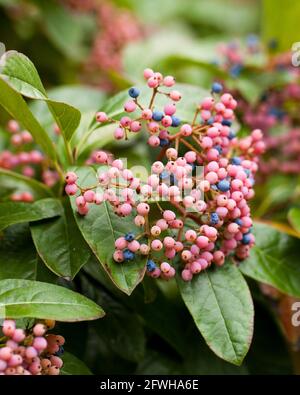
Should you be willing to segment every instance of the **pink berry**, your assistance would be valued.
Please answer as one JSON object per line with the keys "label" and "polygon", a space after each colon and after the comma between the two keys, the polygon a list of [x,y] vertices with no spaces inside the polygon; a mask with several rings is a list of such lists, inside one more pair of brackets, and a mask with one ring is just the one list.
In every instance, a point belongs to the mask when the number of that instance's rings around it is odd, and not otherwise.
{"label": "pink berry", "polygon": [[130,100],[125,103],[124,108],[125,111],[130,113],[135,111],[137,107],[136,103],[132,100]]}
{"label": "pink berry", "polygon": [[175,103],[170,103],[166,105],[165,105],[164,109],[164,113],[169,116],[170,116],[174,115],[176,111],[176,107]]}
{"label": "pink berry", "polygon": [[106,113],[104,112],[97,112],[96,115],[96,121],[100,123],[106,122],[108,121],[108,117]]}
{"label": "pink berry", "polygon": [[140,243],[136,240],[134,240],[128,243],[128,249],[133,252],[137,252],[140,248]]}
{"label": "pink berry", "polygon": [[95,198],[95,192],[92,190],[88,190],[84,192],[83,196],[85,201],[89,203],[93,203]]}
{"label": "pink berry", "polygon": [[175,241],[172,237],[166,236],[164,239],[163,243],[166,248],[173,248],[175,245]]}
{"label": "pink berry", "polygon": [[173,91],[171,91],[169,95],[170,98],[174,101],[180,101],[182,96],[181,97],[181,93],[179,91],[175,90]]}
{"label": "pink berry", "polygon": [[130,125],[130,129],[132,132],[136,132],[135,133],[140,131],[142,127],[142,124],[138,121],[134,121],[133,122],[132,121]]}
{"label": "pink berry", "polygon": [[12,337],[12,340],[19,343],[23,341],[25,338],[25,333],[23,329],[15,329],[14,333]]}
{"label": "pink berry", "polygon": [[7,347],[0,348],[0,360],[8,361],[11,358],[12,354],[12,350],[11,348],[6,346]]}
{"label": "pink berry", "polygon": [[65,190],[66,194],[70,196],[75,195],[78,189],[79,188],[75,185],[77,184],[68,184],[65,186]]}
{"label": "pink berry", "polygon": [[65,177],[65,180],[67,184],[73,184],[77,181],[78,177],[75,172],[70,171],[69,173],[68,171]]}
{"label": "pink berry", "polygon": [[151,248],[155,251],[159,251],[161,250],[163,246],[162,242],[158,239],[156,239],[152,241],[151,244]]}
{"label": "pink berry", "polygon": [[148,68],[146,68],[143,73],[145,79],[149,79],[149,78],[153,77],[154,73],[154,71],[152,69]]}
{"label": "pink berry", "polygon": [[16,326],[15,321],[11,320],[4,320],[2,326],[2,331],[4,335],[9,337],[13,336],[14,333],[16,329]]}
{"label": "pink berry", "polygon": [[171,87],[175,84],[175,80],[173,76],[166,76],[163,80],[163,84],[167,87]]}
{"label": "pink berry", "polygon": [[46,349],[47,347],[47,340],[43,337],[35,337],[35,339],[33,341],[33,347],[37,349],[38,351],[42,351]]}
{"label": "pink berry", "polygon": [[165,262],[163,262],[162,264],[161,262],[160,268],[163,273],[167,273],[170,269],[171,267],[169,263]]}
{"label": "pink berry", "polygon": [[115,262],[119,262],[120,263],[124,261],[124,258],[123,251],[119,250],[116,250],[113,254],[113,258]]}
{"label": "pink berry", "polygon": [[143,216],[149,215],[148,214],[150,210],[150,206],[146,203],[139,203],[137,207],[137,213]]}
{"label": "pink berry", "polygon": [[167,221],[174,221],[176,218],[176,216],[174,212],[170,210],[165,210],[163,214],[163,218]]}
{"label": "pink berry", "polygon": [[185,281],[191,281],[193,277],[193,275],[191,271],[187,269],[184,269],[181,274],[182,279]]}

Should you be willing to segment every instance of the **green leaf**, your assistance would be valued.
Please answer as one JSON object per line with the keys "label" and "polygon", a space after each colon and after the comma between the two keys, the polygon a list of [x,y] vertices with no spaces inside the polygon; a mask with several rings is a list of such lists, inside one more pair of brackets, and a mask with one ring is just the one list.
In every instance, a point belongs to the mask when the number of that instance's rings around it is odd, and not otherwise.
{"label": "green leaf", "polygon": [[296,207],[295,207],[291,209],[290,210],[288,213],[288,219],[290,223],[296,231],[300,233],[300,208]]}
{"label": "green leaf", "polygon": [[5,312],[5,317],[18,318],[28,317],[42,319],[51,319],[59,321],[72,322],[79,321],[92,320],[100,318],[105,314],[102,308],[82,295],[66,288],[51,284],[36,281],[7,279],[0,281],[0,306]]}
{"label": "green leaf", "polygon": [[49,218],[62,215],[63,211],[60,201],[56,199],[50,198],[39,200],[33,203],[16,202],[12,202],[0,203],[0,230],[4,229],[9,226],[17,223],[21,223],[33,221],[37,221],[42,219]]}
{"label": "green leaf", "polygon": [[[99,341],[104,343],[109,353],[114,353],[129,361],[137,362],[144,357],[146,340],[143,326],[141,318],[135,313],[131,311],[112,297],[101,287],[95,287],[94,282],[90,283],[85,277],[81,277],[81,284],[83,293],[98,304],[102,306],[109,314],[105,318],[94,323],[95,334]],[[111,336],[113,332],[115,336]]]}
{"label": "green leaf", "polygon": [[56,160],[56,152],[52,143],[48,135],[33,115],[29,109],[26,103],[20,94],[13,89],[10,85],[0,78],[0,105],[15,119],[21,123],[24,128],[30,131],[36,142],[38,144],[41,146],[47,156],[51,159]]}
{"label": "green leaf", "polygon": [[236,365],[240,365],[248,351],[251,342],[253,331],[253,304],[247,284],[238,269],[229,262],[222,267],[207,270],[197,276],[195,276],[191,282],[185,282],[181,279],[178,279],[179,288],[184,301],[192,316],[198,328],[208,345],[216,355],[223,359]]}
{"label": "green leaf", "polygon": [[5,188],[11,192],[16,191],[18,192],[25,191],[31,192],[35,200],[47,197],[53,197],[53,192],[44,184],[36,180],[8,170],[0,168],[0,182],[1,188]]}
{"label": "green leaf", "polygon": [[95,18],[91,15],[82,12],[78,13],[71,12],[62,5],[47,1],[48,2],[39,2],[39,10],[40,10],[45,33],[54,46],[60,51],[63,56],[69,58],[71,61],[80,62],[84,61],[89,54],[90,46],[87,44],[93,39],[93,33],[96,28]]}
{"label": "green leaf", "polygon": [[[109,276],[116,286],[129,295],[130,295],[136,286],[142,281],[145,271],[146,258],[138,256],[133,262],[121,264],[117,263],[113,260],[114,243],[117,238],[130,231],[134,232],[138,234],[139,230],[134,224],[132,216],[121,218],[116,215],[109,204],[105,202],[99,206],[91,205],[88,215],[83,217],[77,214],[76,209],[75,198],[71,197],[71,202],[77,224],[83,236]],[[96,180],[96,173],[91,167],[80,167],[73,169],[79,177],[79,186],[84,187],[94,185]]]}
{"label": "green leaf", "polygon": [[262,37],[267,44],[271,40],[276,40],[277,44],[277,51],[286,51],[291,49],[293,44],[299,41],[299,30],[300,8],[300,3],[293,0],[276,1],[268,0],[263,0],[263,10],[261,20]]}
{"label": "green leaf", "polygon": [[280,232],[271,226],[260,223],[255,223],[254,228],[254,234],[256,238],[256,243],[251,250],[250,257],[245,261],[240,264],[240,269],[242,273],[254,279],[273,286],[283,292],[295,297],[300,297],[300,277],[299,254],[299,249],[300,243],[299,239],[292,237],[285,233]]}
{"label": "green leaf", "polygon": [[24,96],[33,99],[42,100],[46,102],[56,122],[66,139],[66,140],[70,140],[74,132],[77,128],[79,124],[81,116],[80,111],[73,107],[67,104],[49,99],[34,65],[25,55],[16,51],[8,51],[1,57],[1,76],[5,81],[9,83],[11,87]]}
{"label": "green leaf", "polygon": [[32,280],[36,279],[37,263],[37,256],[30,234],[29,228],[27,224],[17,224],[6,229],[0,237],[0,280],[7,279],[12,279],[16,278]]}
{"label": "green leaf", "polygon": [[90,258],[91,252],[88,246],[82,236],[78,228],[71,210],[69,201],[64,201],[64,210],[60,217],[34,223],[30,225],[33,240],[39,255],[49,269],[59,276],[69,279],[73,279],[80,269]]}
{"label": "green leaf", "polygon": [[68,352],[64,352],[64,353],[62,357],[63,361],[63,365],[61,369],[60,370],[60,374],[63,375],[92,375],[91,371],[89,369],[80,359]]}

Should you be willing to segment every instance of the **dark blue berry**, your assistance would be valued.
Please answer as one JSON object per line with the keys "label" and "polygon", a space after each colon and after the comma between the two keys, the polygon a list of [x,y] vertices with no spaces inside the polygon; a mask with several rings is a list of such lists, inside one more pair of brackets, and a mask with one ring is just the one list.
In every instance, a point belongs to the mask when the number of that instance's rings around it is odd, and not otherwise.
{"label": "dark blue berry", "polygon": [[250,233],[246,233],[248,234],[244,234],[242,240],[242,244],[246,245],[250,243],[251,240]]}
{"label": "dark blue berry", "polygon": [[242,162],[241,158],[237,157],[233,157],[231,161],[232,164],[235,165],[240,165]]}
{"label": "dark blue berry", "polygon": [[161,121],[164,116],[164,113],[160,111],[154,111],[152,115],[152,119],[158,122]]}
{"label": "dark blue berry", "polygon": [[63,346],[59,346],[59,349],[54,355],[59,357],[63,355],[64,354],[64,350]]}
{"label": "dark blue berry", "polygon": [[229,140],[231,140],[235,138],[236,136],[234,132],[232,131],[230,131],[228,137]]}
{"label": "dark blue berry", "polygon": [[221,123],[223,124],[221,125],[228,126],[230,127],[232,124],[233,123],[229,120],[225,119],[223,119]]}
{"label": "dark blue berry", "polygon": [[243,224],[243,221],[239,218],[235,219],[234,222],[240,226],[244,225]]}
{"label": "dark blue berry", "polygon": [[135,238],[135,234],[131,232],[130,232],[126,234],[125,235],[124,237],[126,241],[130,242],[134,240]]}
{"label": "dark blue berry", "polygon": [[160,139],[160,147],[165,147],[169,145],[169,140],[167,139]]}
{"label": "dark blue berry", "polygon": [[135,255],[133,252],[127,249],[126,248],[123,252],[123,254],[125,261],[130,261],[134,259]]}
{"label": "dark blue berry", "polygon": [[216,82],[215,81],[212,85],[211,89],[213,93],[218,93],[222,92],[223,88],[223,87],[220,83]]}
{"label": "dark blue berry", "polygon": [[171,117],[172,121],[172,125],[170,126],[174,127],[178,127],[180,125],[181,121],[179,118],[173,115]]}
{"label": "dark blue berry", "polygon": [[230,188],[230,182],[227,180],[222,180],[217,183],[217,185],[218,189],[223,192],[227,192]]}
{"label": "dark blue berry", "polygon": [[129,89],[128,92],[129,96],[133,98],[137,98],[140,94],[140,90],[138,88],[134,87],[133,87]]}
{"label": "dark blue berry", "polygon": [[208,125],[212,125],[214,122],[214,118],[212,117],[208,119],[207,122]]}
{"label": "dark blue berry", "polygon": [[211,213],[210,218],[210,224],[212,225],[214,225],[218,224],[219,220],[219,217],[217,213]]}
{"label": "dark blue berry", "polygon": [[214,149],[215,149],[220,153],[218,154],[222,154],[222,147],[219,145],[215,146],[214,145]]}
{"label": "dark blue berry", "polygon": [[153,260],[149,259],[147,262],[146,267],[148,272],[151,272],[155,270],[156,266],[155,262]]}

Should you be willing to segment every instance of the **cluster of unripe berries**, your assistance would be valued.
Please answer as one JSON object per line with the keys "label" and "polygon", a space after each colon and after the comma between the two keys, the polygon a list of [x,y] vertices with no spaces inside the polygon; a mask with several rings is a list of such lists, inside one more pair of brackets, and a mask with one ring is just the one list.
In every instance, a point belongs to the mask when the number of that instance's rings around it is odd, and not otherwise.
{"label": "cluster of unripe berries", "polygon": [[[142,29],[134,14],[127,9],[121,8],[109,1],[87,0],[61,0],[68,5],[80,12],[85,12],[92,13],[96,20],[98,27],[93,38],[92,49],[87,61],[85,73],[85,78],[92,79],[94,83],[101,86],[104,90],[112,90],[114,85],[109,75],[112,70],[120,72],[123,68],[122,61],[122,52],[126,45],[141,38],[143,35]],[[96,72],[96,76],[92,75]]]}
{"label": "cluster of unripe berries", "polygon": [[60,357],[63,353],[63,347],[65,340],[62,336],[46,333],[55,326],[55,321],[48,320],[37,322],[34,326],[29,329],[25,329],[17,328],[16,321],[9,319],[5,319],[2,325],[2,336],[0,339],[0,375],[59,375],[63,362]]}
{"label": "cluster of unripe berries", "polygon": [[[254,195],[254,176],[258,168],[258,155],[265,151],[261,130],[255,129],[251,135],[238,140],[231,127],[237,102],[229,93],[222,93],[223,87],[217,82],[212,85],[212,96],[204,98],[196,109],[193,122],[182,124],[178,117],[174,125],[172,117],[176,110],[174,98],[178,101],[181,97],[180,92],[172,91],[168,93],[158,90],[159,86],[171,87],[175,84],[172,76],[165,77],[146,68],[144,74],[148,84],[153,90],[151,102],[145,107],[137,101],[140,91],[136,88],[129,89],[129,95],[134,99],[125,103],[124,109],[128,112],[132,109],[141,111],[141,117],[127,120],[127,127],[122,117],[119,128],[126,134],[138,121],[151,134],[150,138],[158,136],[160,149],[159,159],[151,165],[151,174],[145,179],[140,179],[118,159],[113,159],[107,152],[99,151],[93,155],[94,162],[100,164],[96,186],[83,189],[77,184],[78,178],[74,171],[66,174],[66,194],[77,195],[75,199],[79,214],[87,215],[90,204],[100,205],[105,201],[113,207],[115,213],[120,216],[131,216],[134,224],[142,229],[141,234],[136,235],[131,232],[117,239],[115,244],[114,261],[119,262],[133,261],[137,254],[148,256],[147,273],[151,276],[167,279],[175,276],[175,262],[180,258],[179,266],[183,280],[191,280],[194,275],[209,267],[213,263],[221,266],[229,254],[241,260],[246,258],[255,239],[251,232],[252,222],[248,202]],[[163,111],[154,110],[156,94],[161,93],[173,99],[173,103],[167,103]],[[100,112],[96,115],[98,122],[112,122],[105,113]],[[161,207],[160,201],[168,202],[167,209]],[[146,111],[151,119],[143,118]],[[151,210],[155,210],[155,216],[151,215]]]}
{"label": "cluster of unripe berries", "polygon": [[[46,185],[50,187],[56,184],[59,178],[57,172],[49,167],[49,162],[43,154],[33,146],[34,141],[31,134],[27,130],[22,130],[20,124],[14,120],[10,120],[7,125],[7,129],[11,136],[8,146],[4,150],[0,151],[0,168],[19,172],[26,177],[40,179]],[[33,195],[28,190],[23,192],[19,192],[13,193],[9,198],[14,201],[33,202]]]}
{"label": "cluster of unripe berries", "polygon": [[[287,76],[286,82],[282,82],[277,85],[271,86],[262,93],[258,101],[254,104],[248,101],[241,92],[235,92],[236,96],[239,97],[239,117],[242,123],[252,129],[260,128],[264,134],[264,141],[266,145],[266,152],[261,159],[260,166],[260,173],[263,175],[268,175],[276,173],[291,174],[299,173],[300,167],[300,158],[299,151],[300,141],[298,128],[300,119],[298,110],[300,101],[300,84],[299,86],[300,73],[299,68],[292,66],[291,58],[292,54],[289,51],[269,58],[265,66],[263,66],[259,72],[277,74],[279,81],[284,72]],[[261,56],[266,56],[261,45],[256,36],[252,35],[248,37],[245,47],[236,41],[220,45],[218,49],[221,56],[221,60],[216,62],[234,77],[238,77],[245,68],[248,62],[257,53]],[[265,177],[260,177],[258,181],[263,182]]]}

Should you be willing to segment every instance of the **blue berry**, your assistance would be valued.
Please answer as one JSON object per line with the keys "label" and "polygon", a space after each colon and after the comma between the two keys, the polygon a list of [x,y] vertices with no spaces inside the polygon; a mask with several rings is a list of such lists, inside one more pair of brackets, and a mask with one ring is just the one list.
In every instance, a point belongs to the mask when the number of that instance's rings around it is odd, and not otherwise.
{"label": "blue berry", "polygon": [[218,154],[222,154],[222,147],[219,145],[215,146],[214,145],[214,149],[215,149],[220,153]]}
{"label": "blue berry", "polygon": [[156,266],[155,262],[153,260],[149,259],[147,262],[146,267],[148,272],[151,272],[155,270]]}
{"label": "blue berry", "polygon": [[161,111],[157,111],[159,110],[155,111],[154,111],[152,115],[152,119],[158,122],[161,121],[164,116],[164,113]]}
{"label": "blue berry", "polygon": [[59,346],[59,349],[54,355],[59,357],[64,354],[64,350],[63,346]]}
{"label": "blue berry", "polygon": [[167,139],[160,139],[160,147],[164,147],[169,145],[169,140]]}
{"label": "blue berry", "polygon": [[230,70],[230,75],[235,78],[238,77],[243,69],[243,66],[240,64],[236,64],[232,66]]}
{"label": "blue berry", "polygon": [[232,131],[230,131],[228,137],[229,140],[231,140],[235,138],[236,136],[234,132]]}
{"label": "blue berry", "polygon": [[227,192],[230,188],[230,182],[226,180],[222,180],[218,182],[217,186],[219,190],[223,192]]}
{"label": "blue berry", "polygon": [[130,232],[126,234],[125,235],[124,237],[126,241],[130,242],[134,240],[135,238],[135,234],[131,232]]}
{"label": "blue berry", "polygon": [[168,179],[170,175],[169,174],[166,170],[163,170],[162,173],[159,174],[159,179],[161,180]]}
{"label": "blue berry", "polygon": [[170,126],[174,127],[178,127],[180,125],[181,121],[179,118],[173,115],[171,117],[172,121],[172,125]]}
{"label": "blue berry", "polygon": [[212,88],[211,89],[213,93],[221,93],[223,89],[223,86],[219,83],[215,82],[212,84]]}
{"label": "blue berry", "polygon": [[246,245],[250,243],[251,240],[250,233],[246,233],[248,234],[244,234],[242,240],[242,244]]}
{"label": "blue berry", "polygon": [[213,190],[217,190],[218,189],[216,185],[214,184],[212,185],[211,186],[212,191]]}
{"label": "blue berry", "polygon": [[211,225],[215,225],[218,224],[219,220],[219,218],[218,214],[214,212],[215,213],[211,213],[210,218],[210,223]]}
{"label": "blue berry", "polygon": [[140,94],[140,90],[138,88],[134,87],[133,87],[129,89],[128,92],[129,96],[133,98],[137,98]]}
{"label": "blue berry", "polygon": [[242,162],[241,158],[237,157],[233,157],[231,161],[232,164],[235,165],[240,165]]}
{"label": "blue berry", "polygon": [[130,261],[134,259],[135,255],[134,253],[127,249],[126,248],[123,252],[123,254],[125,261]]}
{"label": "blue berry", "polygon": [[239,218],[235,219],[234,222],[240,226],[244,225],[243,224],[243,221]]}
{"label": "blue berry", "polygon": [[233,123],[229,120],[225,119],[223,119],[221,123],[223,124],[221,125],[228,126],[230,127],[232,124]]}
{"label": "blue berry", "polygon": [[214,118],[212,117],[208,119],[206,123],[209,125],[212,125],[214,122]]}

